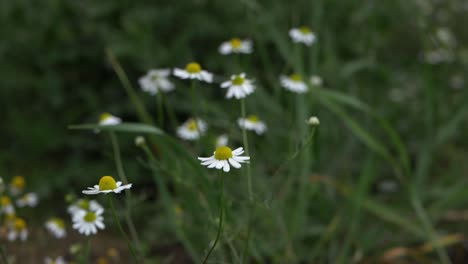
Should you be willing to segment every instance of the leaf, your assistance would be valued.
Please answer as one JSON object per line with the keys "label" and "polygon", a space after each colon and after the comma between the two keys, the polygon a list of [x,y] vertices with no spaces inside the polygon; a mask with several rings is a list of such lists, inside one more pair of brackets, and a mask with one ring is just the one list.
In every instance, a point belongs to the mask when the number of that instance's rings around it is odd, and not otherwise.
{"label": "leaf", "polygon": [[75,130],[92,130],[107,131],[111,131],[129,133],[142,133],[159,135],[163,135],[164,133],[162,130],[154,126],[138,123],[120,123],[122,124],[112,125],[87,124],[77,125],[71,125],[67,128]]}

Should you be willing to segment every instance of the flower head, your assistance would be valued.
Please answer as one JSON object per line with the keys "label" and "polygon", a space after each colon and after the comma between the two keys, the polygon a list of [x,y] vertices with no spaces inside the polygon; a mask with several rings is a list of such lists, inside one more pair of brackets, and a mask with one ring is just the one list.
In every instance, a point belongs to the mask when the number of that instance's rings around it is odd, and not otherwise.
{"label": "flower head", "polygon": [[308,46],[312,45],[315,42],[316,38],[315,34],[313,33],[311,29],[305,26],[302,26],[298,28],[293,28],[289,31],[289,35],[293,41],[293,42],[298,43],[302,43]]}
{"label": "flower head", "polygon": [[190,62],[192,63],[187,64],[185,68],[186,69],[183,69],[175,68],[173,74],[177,77],[181,78],[182,79],[195,79],[209,83],[213,82],[213,74],[206,71],[202,69],[201,65],[195,62]]}
{"label": "flower head", "polygon": [[318,87],[322,86],[323,82],[322,78],[321,77],[317,75],[314,75],[310,77],[310,82],[313,86],[317,86]]}
{"label": "flower head", "polygon": [[242,130],[243,129],[254,131],[259,135],[263,134],[267,129],[267,128],[266,124],[262,121],[255,115],[251,115],[246,118],[239,118],[238,120],[238,124]]}
{"label": "flower head", "polygon": [[99,229],[104,229],[105,227],[103,220],[104,220],[102,215],[104,210],[99,210],[94,212],[90,211],[81,210],[76,212],[72,218],[73,228],[78,230],[78,232],[87,236],[92,234],[96,234]]}
{"label": "flower head", "polygon": [[93,187],[88,187],[88,190],[84,190],[81,192],[85,194],[92,195],[102,193],[106,194],[112,192],[116,193],[120,193],[123,190],[132,188],[132,184],[130,184],[122,185],[122,181],[117,181],[116,183],[115,179],[111,176],[103,176],[99,181],[98,185],[94,185]]}
{"label": "flower head", "polygon": [[38,203],[38,195],[35,193],[31,192],[26,194],[18,200],[17,199],[17,203],[18,207],[26,207],[24,206],[35,207]]}
{"label": "flower head", "polygon": [[251,80],[244,78],[246,77],[245,73],[241,73],[241,74],[231,76],[231,80],[223,82],[221,85],[222,88],[228,88],[227,95],[226,93],[226,98],[230,99],[230,98],[234,97],[237,99],[245,98],[248,95],[252,93],[256,89],[253,85]]}
{"label": "flower head", "polygon": [[78,200],[68,207],[67,210],[69,213],[73,215],[74,214],[78,211],[84,210],[87,211],[92,211],[97,212],[95,211],[103,210],[103,208],[97,201],[93,200],[82,199],[78,199]]}
{"label": "flower head", "polygon": [[20,194],[23,190],[26,184],[25,179],[23,176],[14,176],[11,181],[10,184],[10,192],[12,195],[16,195]]}
{"label": "flower head", "polygon": [[17,239],[21,239],[19,240],[24,241],[26,240],[28,236],[28,232],[27,227],[25,220],[19,217],[14,217],[8,224],[9,230],[8,235],[7,237],[9,241],[14,241]]}
{"label": "flower head", "polygon": [[58,256],[58,257],[54,259],[49,257],[44,258],[45,264],[65,264],[67,263],[62,256]]}
{"label": "flower head", "polygon": [[221,146],[216,148],[216,149],[211,157],[197,157],[201,161],[201,165],[207,166],[209,168],[223,169],[224,172],[230,172],[230,166],[233,166],[235,168],[240,168],[242,163],[250,161],[250,156],[241,156],[244,152],[242,146],[234,150],[226,146]]}
{"label": "flower head", "polygon": [[179,127],[178,127],[177,131],[177,135],[181,138],[187,140],[196,140],[200,138],[206,131],[207,127],[206,123],[202,120],[198,118],[190,118]]}
{"label": "flower head", "polygon": [[15,213],[15,209],[13,205],[12,204],[10,197],[4,195],[0,197],[0,213],[4,213],[7,215],[11,215]]}
{"label": "flower head", "polygon": [[303,80],[301,75],[297,74],[292,74],[288,76],[281,76],[280,79],[281,85],[286,89],[293,92],[298,93],[304,93],[308,91],[308,88],[306,84]]}
{"label": "flower head", "polygon": [[234,53],[240,54],[241,53],[248,54],[252,53],[252,41],[250,40],[242,40],[238,38],[233,38],[230,40],[222,43],[219,48],[219,52],[224,55],[226,55]]}
{"label": "flower head", "polygon": [[307,121],[306,119],[306,124],[313,126],[318,126],[320,123],[319,119],[315,116],[311,116]]}
{"label": "flower head", "polygon": [[141,147],[145,145],[146,143],[146,141],[144,137],[142,136],[137,136],[134,141],[136,146],[139,147]]}
{"label": "flower head", "polygon": [[45,224],[45,226],[49,232],[50,232],[57,238],[63,238],[66,236],[66,232],[65,223],[63,219],[54,217],[48,220]]}
{"label": "flower head", "polygon": [[99,125],[116,125],[122,123],[121,118],[112,115],[112,114],[105,112],[101,114],[99,120]]}
{"label": "flower head", "polygon": [[153,69],[148,71],[148,73],[139,79],[139,83],[143,91],[147,92],[152,95],[156,94],[160,91],[165,92],[169,92],[175,89],[173,84],[168,78],[170,74],[170,69]]}

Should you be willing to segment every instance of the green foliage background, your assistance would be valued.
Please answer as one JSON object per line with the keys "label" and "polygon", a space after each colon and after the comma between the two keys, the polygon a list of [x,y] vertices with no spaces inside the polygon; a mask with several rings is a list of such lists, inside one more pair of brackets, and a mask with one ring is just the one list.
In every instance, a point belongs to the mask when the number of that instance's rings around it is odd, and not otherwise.
{"label": "green foliage background", "polygon": [[[454,75],[466,76],[468,60],[465,4],[461,1],[371,1],[367,0],[265,1],[93,1],[31,1],[2,1],[0,8],[0,111],[3,125],[0,131],[0,175],[7,179],[16,174],[25,175],[29,183],[43,196],[59,199],[70,190],[78,190],[93,183],[102,174],[115,174],[110,145],[105,136],[67,130],[69,124],[95,123],[101,112],[107,111],[130,121],[138,121],[135,110],[107,59],[105,49],[112,50],[136,88],[138,78],[151,68],[180,67],[195,59],[221,79],[230,75],[235,68],[233,59],[219,55],[216,50],[221,42],[235,36],[251,38],[254,42],[255,53],[242,61],[261,88],[259,94],[247,102],[249,109],[262,114],[270,128],[266,137],[250,139],[261,161],[254,169],[278,187],[282,182],[267,178],[302,139],[305,131],[295,131],[289,116],[278,117],[278,113],[294,111],[291,96],[279,91],[278,76],[291,72],[296,66],[296,55],[286,33],[292,27],[305,24],[316,30],[319,40],[309,52],[303,54],[307,72],[320,75],[325,80],[325,88],[312,91],[305,100],[309,110],[306,114],[319,116],[321,123],[306,170],[323,175],[347,185],[361,195],[360,188],[367,188],[364,196],[341,196],[330,186],[321,187],[314,195],[308,213],[314,224],[305,228],[299,241],[327,248],[329,255],[341,253],[342,260],[351,253],[341,247],[339,237],[346,237],[350,247],[372,255],[390,246],[374,240],[402,227],[381,222],[364,229],[358,223],[395,217],[387,212],[388,207],[411,223],[417,218],[402,187],[397,193],[382,194],[377,187],[383,179],[397,179],[398,171],[428,211],[426,219],[448,232],[464,232],[466,227],[442,221],[445,211],[466,208],[467,140],[468,95],[466,89],[453,89],[450,84]],[[201,87],[203,96],[214,99],[205,104],[217,132],[234,131],[236,124],[229,124],[240,114],[236,104],[222,99],[222,94],[213,87]],[[424,63],[424,53],[435,48],[434,33],[438,27],[450,28],[457,40],[453,62],[434,65]],[[133,136],[123,135],[121,139],[127,173],[137,186],[146,186],[150,173],[138,165],[137,158],[142,154],[133,145]],[[179,92],[167,98],[182,122],[189,115],[191,103],[186,82],[177,82]],[[280,242],[277,246],[257,245],[256,258],[270,253],[275,260],[292,257],[286,252],[272,253],[283,248]],[[390,245],[425,241],[430,239],[397,232],[398,238],[392,238]],[[260,188],[258,195],[267,205],[275,199],[273,191]],[[139,96],[155,117],[155,99],[141,92]],[[340,223],[330,238],[323,235],[335,220]],[[307,259],[307,248],[299,248],[299,258]],[[367,209],[362,215],[355,199]],[[233,133],[233,141],[241,142],[240,134]],[[167,123],[164,129],[172,133],[175,129]],[[350,223],[345,222],[348,216],[356,216]],[[327,259],[327,253],[321,253],[321,260]],[[200,236],[199,230],[190,235]]]}

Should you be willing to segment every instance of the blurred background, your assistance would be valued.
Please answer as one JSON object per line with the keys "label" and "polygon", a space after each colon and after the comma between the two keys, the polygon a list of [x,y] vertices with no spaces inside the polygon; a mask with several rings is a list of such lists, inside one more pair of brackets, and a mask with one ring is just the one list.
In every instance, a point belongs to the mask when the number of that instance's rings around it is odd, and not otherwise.
{"label": "blurred background", "polygon": [[[140,91],[137,80],[151,68],[183,68],[187,62],[196,61],[225,80],[234,70],[232,60],[216,52],[220,43],[233,37],[250,38],[254,44],[254,53],[244,61],[249,75],[254,77],[264,94],[248,102],[249,108],[263,114],[271,133],[253,143],[264,162],[258,170],[268,177],[270,164],[279,164],[279,156],[287,156],[291,149],[278,146],[268,148],[262,144],[287,141],[293,136],[283,124],[287,118],[277,118],[277,114],[292,107],[287,96],[279,91],[279,74],[289,74],[293,68],[294,55],[287,32],[292,27],[307,25],[316,33],[318,41],[304,57],[307,72],[321,76],[324,87],[310,94],[310,113],[319,116],[321,123],[312,152],[314,158],[310,168],[313,182],[325,185],[314,197],[308,213],[318,224],[302,231],[308,235],[300,240],[306,252],[320,243],[320,256],[313,260],[306,254],[268,256],[270,250],[258,246],[255,263],[375,263],[396,247],[418,249],[431,239],[403,232],[398,224],[387,226],[387,220],[399,222],[386,209],[405,217],[407,222],[422,226],[401,182],[408,182],[426,211],[426,224],[436,226],[437,234],[466,234],[468,217],[467,187],[468,159],[468,94],[466,83],[468,61],[467,2],[462,0],[397,0],[393,1],[353,0],[276,1],[268,0],[217,1],[203,0],[155,1],[72,1],[54,0],[36,1],[18,0],[0,2],[0,114],[3,124],[0,134],[0,174],[6,182],[15,175],[24,175],[29,189],[39,193],[41,202],[30,225],[39,225],[61,204],[66,195],[92,185],[101,175],[116,174],[109,141],[104,135],[67,129],[70,124],[96,123],[101,112],[111,112],[126,121],[139,122],[136,111],[107,57],[106,50],[111,51],[122,66],[150,113],[156,114],[155,98]],[[151,182],[150,173],[136,161],[141,151],[134,146],[133,135],[124,134],[120,139],[127,175],[142,190]],[[373,201],[359,200],[366,207],[357,209],[349,196],[339,200],[339,191],[323,182],[323,178],[359,191],[361,175],[366,170],[373,173],[367,184],[366,197],[372,197]],[[189,92],[178,92],[167,99],[181,123],[188,115],[190,101]],[[214,99],[208,105],[218,119],[237,117],[239,111],[234,103]],[[446,247],[452,263],[467,263],[465,243],[463,238]],[[386,263],[441,263],[433,248],[420,262],[390,262]],[[161,248],[164,244],[156,234],[147,243]],[[182,248],[169,247],[157,252],[166,256]],[[134,198],[145,202],[157,200],[148,191],[148,196]],[[206,96],[213,98],[220,93],[203,87]],[[274,200],[274,195],[264,191],[259,199]],[[140,220],[148,226],[158,225],[154,219]],[[216,114],[216,110],[234,109],[232,114]],[[175,128],[166,123],[163,130],[173,134]],[[220,131],[230,131],[230,127],[221,122]],[[135,216],[143,215],[145,209],[136,209]],[[177,82],[177,89],[183,89],[185,82]],[[357,214],[359,218],[346,222],[347,218]],[[349,238],[345,250],[341,238]],[[362,223],[372,222],[367,229]]]}

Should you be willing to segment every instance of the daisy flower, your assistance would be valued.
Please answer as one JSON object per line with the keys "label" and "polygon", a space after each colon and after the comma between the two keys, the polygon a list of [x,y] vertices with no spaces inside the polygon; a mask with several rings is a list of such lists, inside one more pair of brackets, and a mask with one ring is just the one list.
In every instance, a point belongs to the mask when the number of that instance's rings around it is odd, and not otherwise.
{"label": "daisy flower", "polygon": [[62,256],[60,256],[54,259],[53,258],[47,257],[44,259],[45,263],[46,264],[65,264],[67,263]]}
{"label": "daisy flower", "polygon": [[153,69],[148,71],[148,73],[139,79],[139,83],[143,91],[147,92],[152,95],[156,95],[159,90],[163,92],[169,92],[175,89],[173,83],[167,78],[170,74],[170,69]]}
{"label": "daisy flower", "polygon": [[16,195],[20,194],[23,190],[25,186],[25,180],[23,176],[14,176],[10,183],[10,192],[12,195]]}
{"label": "daisy flower", "polygon": [[206,123],[202,120],[198,118],[197,119],[191,118],[190,118],[179,127],[178,127],[177,131],[177,135],[181,138],[187,140],[196,140],[200,138],[206,131],[207,127]]}
{"label": "daisy flower", "polygon": [[293,28],[289,31],[289,35],[295,44],[296,43],[302,43],[308,46],[312,45],[315,42],[316,38],[315,34],[312,32],[310,28],[306,26],[304,26],[297,28]]}
{"label": "daisy flower", "polygon": [[235,168],[240,168],[242,163],[250,161],[250,156],[241,156],[244,152],[242,146],[234,150],[226,146],[221,146],[216,149],[211,157],[197,157],[201,161],[201,165],[207,166],[209,168],[223,169],[224,172],[230,172],[230,166],[233,166]]}
{"label": "daisy flower", "polygon": [[280,81],[283,88],[296,93],[304,93],[308,91],[308,88],[306,84],[302,79],[302,76],[298,74],[293,74],[289,76],[284,76],[284,75],[280,77]]}
{"label": "daisy flower", "polygon": [[84,210],[87,211],[96,211],[103,210],[103,207],[97,202],[94,200],[80,199],[78,200],[67,208],[67,211],[71,214],[73,215],[74,214],[78,211]]}
{"label": "daisy flower", "polygon": [[26,207],[24,206],[35,207],[38,203],[38,195],[35,193],[31,192],[26,194],[22,197],[16,202],[18,207]]}
{"label": "daisy flower", "polygon": [[86,211],[82,210],[77,212],[76,212],[72,218],[73,228],[78,230],[79,233],[87,236],[92,234],[96,234],[99,229],[104,229],[105,227],[103,220],[104,220],[102,215],[104,210],[99,210],[95,212],[91,211]]}
{"label": "daisy flower", "polygon": [[53,234],[56,238],[63,238],[66,236],[66,232],[64,220],[59,218],[50,218],[45,224],[45,226],[49,232]]}
{"label": "daisy flower", "polygon": [[213,82],[213,74],[203,70],[199,63],[193,62],[190,63],[185,66],[185,69],[183,69],[175,68],[173,74],[177,77],[181,78],[182,79],[195,79],[209,83]]}
{"label": "daisy flower", "polygon": [[105,112],[100,115],[99,121],[99,125],[116,125],[122,123],[121,118],[112,115],[112,114]]}
{"label": "daisy flower", "polygon": [[262,121],[255,115],[251,115],[246,118],[239,118],[238,120],[238,124],[242,130],[243,129],[254,131],[259,135],[263,134],[267,129],[267,128],[266,124]]}
{"label": "daisy flower", "polygon": [[0,213],[5,213],[6,215],[10,215],[15,213],[15,210],[12,204],[10,197],[4,195],[0,197]]}
{"label": "daisy flower", "polygon": [[225,134],[221,134],[223,135],[218,136],[216,139],[215,143],[216,147],[219,147],[228,145],[228,140],[229,140],[227,135]]}
{"label": "daisy flower", "polygon": [[27,227],[26,223],[23,218],[15,217],[9,224],[9,231],[7,237],[9,241],[14,241],[18,239],[22,240],[20,241],[24,241],[27,239],[28,235]]}
{"label": "daisy flower", "polygon": [[248,95],[252,93],[255,89],[255,88],[252,83],[252,81],[245,78],[246,77],[245,73],[242,73],[238,75],[233,75],[231,76],[231,80],[223,82],[221,85],[222,88],[228,88],[227,95],[226,93],[226,98],[230,99],[230,98],[234,97],[237,99],[245,98]]}
{"label": "daisy flower", "polygon": [[129,189],[133,186],[130,184],[122,185],[122,184],[121,180],[116,182],[114,178],[110,176],[103,176],[99,181],[98,185],[94,185],[93,187],[88,187],[88,190],[84,190],[81,192],[85,194],[92,195],[102,193],[106,194],[112,192],[116,193],[120,193],[122,190]]}
{"label": "daisy flower", "polygon": [[252,41],[250,40],[242,40],[238,38],[233,38],[230,40],[222,43],[219,48],[219,52],[224,55],[226,55],[234,53],[239,54],[241,53],[248,54],[252,53]]}
{"label": "daisy flower", "polygon": [[323,82],[321,77],[317,75],[314,75],[310,77],[310,82],[313,86],[317,86],[318,87],[322,86]]}

